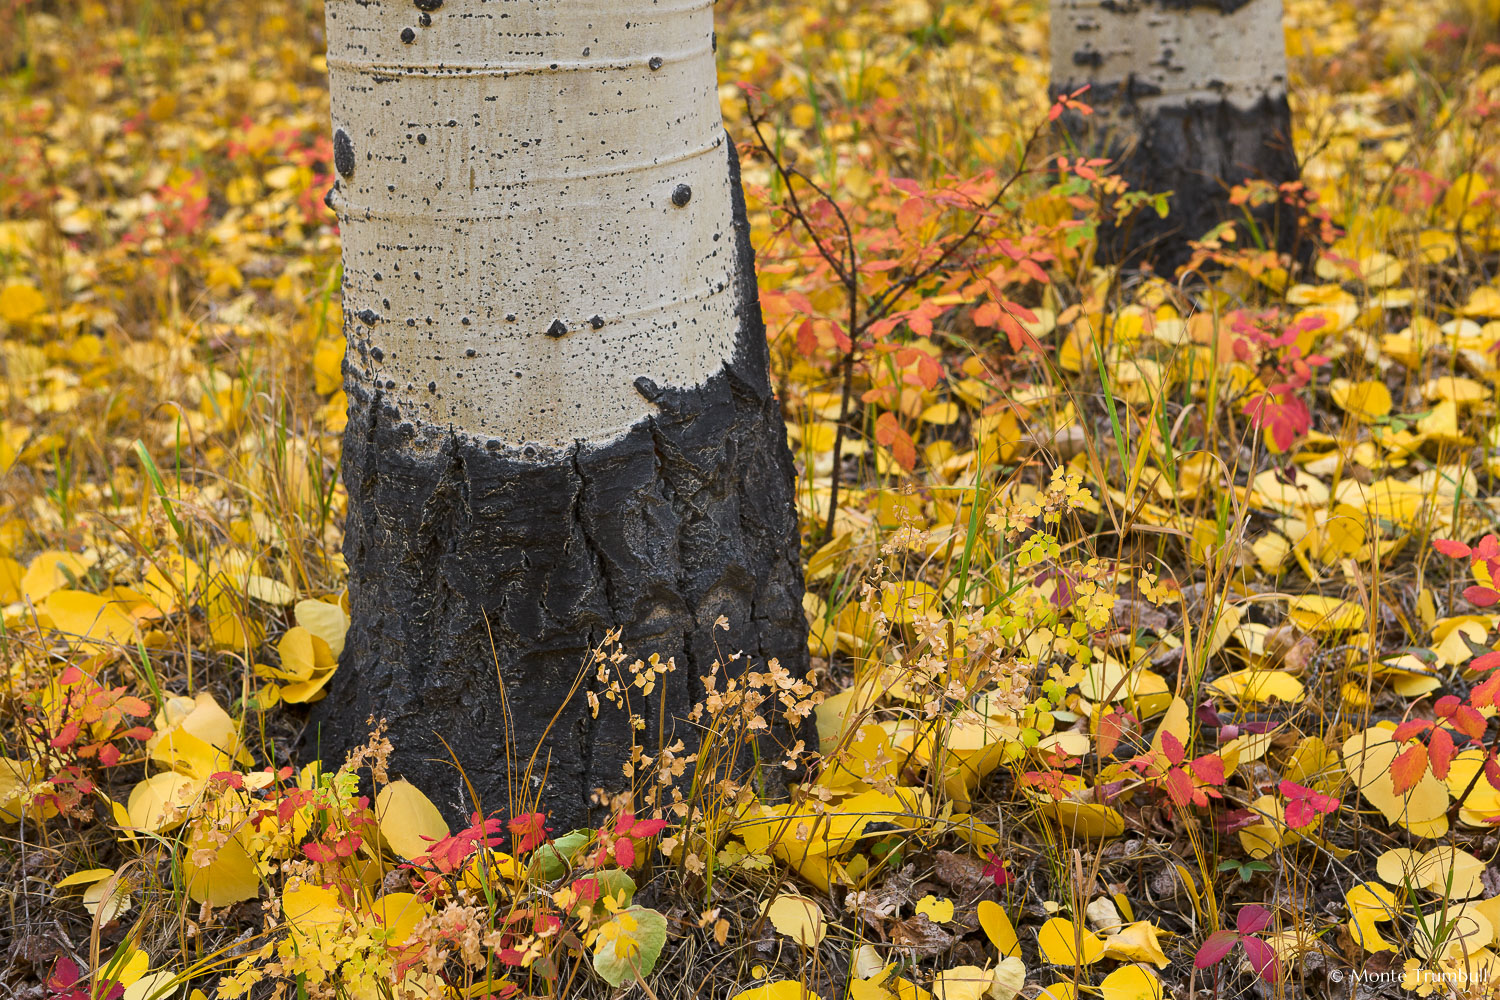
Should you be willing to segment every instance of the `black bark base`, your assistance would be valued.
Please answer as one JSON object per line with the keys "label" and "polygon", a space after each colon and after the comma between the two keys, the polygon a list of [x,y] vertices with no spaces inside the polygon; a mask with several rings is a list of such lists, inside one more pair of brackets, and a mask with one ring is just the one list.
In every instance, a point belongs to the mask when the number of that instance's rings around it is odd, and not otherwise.
{"label": "black bark base", "polygon": [[[599,820],[593,789],[620,790],[633,736],[624,713],[605,702],[594,719],[585,692],[598,688],[592,667],[572,699],[563,704],[593,649],[617,628],[628,656],[673,658],[677,666],[648,698],[635,688],[630,702],[647,724],[634,738],[650,752],[678,737],[694,752],[700,737],[683,718],[705,692],[699,677],[737,650],[758,665],[774,657],[801,680],[808,664],[792,462],[779,406],[769,386],[766,346],[737,171],[732,161],[741,272],[738,352],[724,370],[696,390],[661,389],[643,380],[636,387],[659,407],[658,414],[608,446],[578,446],[550,461],[528,461],[498,453],[461,434],[403,423],[392,406],[349,379],[349,420],[342,459],[349,502],[345,541],[353,618],[332,693],[314,708],[305,738],[331,767],[367,738],[369,718],[385,719],[395,749],[392,771],[420,786],[452,820],[472,812],[470,784],[487,814],[539,798],[557,832]],[[521,774],[539,743],[535,780],[526,787]]]}
{"label": "black bark base", "polygon": [[[1149,115],[1132,103],[1126,87],[1114,93],[1091,92],[1082,99],[1096,105],[1097,117],[1065,116],[1068,128],[1083,149],[1119,160],[1115,167],[1134,190],[1155,193],[1171,191],[1169,216],[1163,218],[1147,205],[1117,224],[1108,221],[1098,229],[1098,257],[1102,263],[1149,264],[1169,276],[1192,255],[1189,241],[1199,240],[1221,222],[1236,220],[1240,248],[1254,248],[1257,244],[1246,226],[1242,209],[1229,203],[1231,187],[1256,178],[1275,185],[1299,179],[1300,173],[1291,138],[1290,108],[1285,98],[1266,97],[1247,110],[1225,101],[1153,108]],[[1298,252],[1297,211],[1280,202],[1251,210],[1265,247],[1283,252]],[[1104,121],[1134,123],[1121,131],[1140,136],[1129,148],[1105,131]],[[1107,109],[1111,101],[1124,101],[1123,106]]]}

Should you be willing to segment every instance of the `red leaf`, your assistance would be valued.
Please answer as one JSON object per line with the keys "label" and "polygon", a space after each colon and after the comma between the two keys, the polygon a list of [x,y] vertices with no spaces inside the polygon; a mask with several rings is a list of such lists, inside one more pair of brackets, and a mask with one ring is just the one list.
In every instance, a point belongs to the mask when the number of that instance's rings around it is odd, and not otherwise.
{"label": "red leaf", "polygon": [[1432,539],[1432,546],[1438,553],[1454,558],[1464,558],[1469,556],[1472,551],[1468,545],[1453,539]]}
{"label": "red leaf", "polygon": [[1476,709],[1468,705],[1460,705],[1454,713],[1451,719],[1451,725],[1461,733],[1474,739],[1482,739],[1486,728],[1486,721],[1483,715]]}
{"label": "red leaf", "polygon": [[1210,935],[1202,944],[1195,955],[1193,963],[1195,968],[1204,969],[1215,965],[1224,959],[1232,949],[1239,936],[1232,930],[1219,930]]}
{"label": "red leaf", "polygon": [[78,983],[82,978],[82,974],[77,965],[70,959],[66,957],[59,957],[56,961],[47,981],[48,988],[56,992],[66,991]]}
{"label": "red leaf", "polygon": [[1490,785],[1497,790],[1500,790],[1500,762],[1497,762],[1494,752],[1492,751],[1485,761],[1483,767],[1486,778]]}
{"label": "red leaf", "polygon": [[123,696],[116,703],[122,712],[133,717],[142,718],[151,715],[151,708],[147,702],[137,697],[129,696]]}
{"label": "red leaf", "polygon": [[1100,720],[1097,738],[1097,752],[1102,757],[1107,757],[1113,754],[1124,734],[1130,727],[1132,716],[1120,711],[1112,711]]}
{"label": "red leaf", "polygon": [[1404,794],[1413,788],[1425,774],[1428,766],[1428,752],[1426,746],[1419,743],[1413,745],[1396,757],[1391,766],[1390,771],[1396,795]]}
{"label": "red leaf", "polygon": [[1275,951],[1265,942],[1257,938],[1242,938],[1241,942],[1251,966],[1259,977],[1267,983],[1275,983],[1279,977],[1279,966]]}
{"label": "red leaf", "polygon": [[1465,589],[1463,595],[1468,601],[1478,607],[1488,607],[1500,602],[1500,593],[1488,587],[1474,585]]}
{"label": "red leaf", "polygon": [[817,352],[818,342],[812,321],[804,320],[798,327],[796,337],[798,351],[804,356],[811,356]]}
{"label": "red leaf", "polygon": [[622,837],[615,840],[614,853],[617,863],[624,868],[628,868],[634,865],[636,859],[634,843],[629,837]]}
{"label": "red leaf", "polygon": [[1216,786],[1221,786],[1225,783],[1224,764],[1223,760],[1218,754],[1206,754],[1195,759],[1191,765],[1193,771],[1198,780],[1204,784]]}
{"label": "red leaf", "polygon": [[107,767],[111,767],[118,763],[122,755],[119,749],[112,744],[105,744],[100,747],[98,755],[98,759],[101,766]]}
{"label": "red leaf", "polygon": [[1428,752],[1431,769],[1435,777],[1442,781],[1447,777],[1452,759],[1455,753],[1455,748],[1451,735],[1445,728],[1434,728],[1428,746]]}
{"label": "red leaf", "polygon": [[917,374],[925,390],[932,391],[941,379],[943,375],[943,367],[939,361],[923,352],[917,362]]}
{"label": "red leaf", "polygon": [[916,467],[916,450],[910,434],[900,426],[894,414],[885,411],[876,421],[876,438],[878,443],[890,448],[893,458],[908,472]]}
{"label": "red leaf", "polygon": [[76,721],[70,720],[63,727],[49,742],[49,746],[55,749],[64,749],[72,745],[79,735],[80,727]]}
{"label": "red leaf", "polygon": [[1427,720],[1416,719],[1404,722],[1398,725],[1392,733],[1392,741],[1397,742],[1406,742],[1427,731],[1433,724]]}
{"label": "red leaf", "polygon": [[1180,808],[1185,807],[1194,800],[1194,786],[1186,771],[1179,768],[1173,768],[1167,772],[1163,779],[1163,785],[1171,801]]}
{"label": "red leaf", "polygon": [[1161,734],[1163,754],[1170,765],[1176,766],[1181,764],[1185,756],[1185,749],[1179,739],[1172,733],[1164,730]]}
{"label": "red leaf", "polygon": [[636,820],[631,828],[627,831],[629,835],[637,839],[643,839],[651,837],[661,832],[668,825],[665,819],[650,819],[648,820]]}
{"label": "red leaf", "polygon": [[1316,821],[1317,813],[1307,798],[1294,798],[1287,801],[1284,810],[1284,819],[1288,827],[1295,830],[1303,829]]}
{"label": "red leaf", "polygon": [[1311,824],[1319,813],[1329,814],[1337,810],[1339,802],[1337,797],[1321,793],[1311,788],[1283,779],[1278,786],[1279,792],[1288,799],[1285,811],[1285,819],[1288,825],[1295,829],[1300,829]]}
{"label": "red leaf", "polygon": [[[516,840],[515,849],[518,854],[525,854],[539,846],[547,840],[546,815],[540,811],[513,816],[508,823],[508,830]],[[487,823],[485,828],[488,833],[491,828]],[[496,843],[487,846],[498,846]]]}
{"label": "red leaf", "polygon": [[1241,935],[1257,933],[1269,926],[1272,920],[1272,913],[1266,908],[1256,904],[1242,906],[1237,915],[1236,922],[1236,929]]}
{"label": "red leaf", "polygon": [[1468,669],[1476,671],[1483,671],[1492,669],[1500,666],[1500,651],[1494,651],[1477,656],[1468,663]]}
{"label": "red leaf", "polygon": [[1486,679],[1472,689],[1470,693],[1470,704],[1477,709],[1495,705],[1495,694],[1500,693],[1500,669],[1489,675]]}
{"label": "red leaf", "polygon": [[328,863],[337,860],[337,855],[333,849],[319,841],[302,845],[302,851],[309,860],[318,863]]}
{"label": "red leaf", "polygon": [[989,851],[986,856],[986,863],[982,871],[983,875],[991,880],[997,888],[1002,888],[1013,880],[1013,876],[1008,872],[1007,863],[997,854]]}

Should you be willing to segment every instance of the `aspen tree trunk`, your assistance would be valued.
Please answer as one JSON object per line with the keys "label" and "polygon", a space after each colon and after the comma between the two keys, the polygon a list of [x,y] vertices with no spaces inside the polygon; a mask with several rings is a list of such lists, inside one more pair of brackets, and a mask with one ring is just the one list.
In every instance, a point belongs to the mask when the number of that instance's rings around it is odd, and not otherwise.
{"label": "aspen tree trunk", "polygon": [[[1277,185],[1300,176],[1292,142],[1281,0],[1052,0],[1051,52],[1053,96],[1092,85],[1081,99],[1095,110],[1092,116],[1067,115],[1068,126],[1088,154],[1120,158],[1120,170],[1133,189],[1154,192],[1172,191],[1169,216],[1163,220],[1148,206],[1117,227],[1100,229],[1100,256],[1133,264],[1148,260],[1169,274],[1190,255],[1187,241],[1198,239],[1223,220],[1244,218],[1228,201],[1230,186],[1258,177]],[[1255,213],[1267,246],[1289,249],[1295,236],[1295,214],[1284,209],[1268,208]],[[1239,228],[1240,247],[1256,245],[1243,223]]]}
{"label": "aspen tree trunk", "polygon": [[[368,717],[389,721],[395,767],[453,816],[472,809],[449,746],[490,812],[538,792],[558,831],[588,821],[595,788],[619,789],[633,734],[623,714],[605,705],[595,719],[583,692],[563,703],[590,649],[618,627],[630,656],[673,658],[677,667],[650,697],[633,699],[647,726],[637,737],[650,753],[704,690],[698,678],[723,651],[806,673],[807,651],[791,454],[772,387],[736,154],[721,125],[709,0],[326,0],[336,180],[332,195],[343,237],[348,423],[343,454],[352,621],[339,672],[308,733],[331,763],[366,737]],[[547,785],[521,788],[519,773],[561,707],[538,761]],[[697,736],[679,723],[675,734],[695,749]]]}

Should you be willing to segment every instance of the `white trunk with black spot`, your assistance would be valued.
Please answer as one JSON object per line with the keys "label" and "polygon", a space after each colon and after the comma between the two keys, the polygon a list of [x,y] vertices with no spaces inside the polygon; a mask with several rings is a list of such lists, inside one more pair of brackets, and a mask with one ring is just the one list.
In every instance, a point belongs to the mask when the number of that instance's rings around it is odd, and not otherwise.
{"label": "white trunk with black spot", "polygon": [[735,154],[721,126],[709,0],[326,0],[338,211],[344,244],[345,376],[351,409],[343,464],[350,500],[346,539],[353,621],[335,692],[313,713],[326,758],[358,742],[370,714],[390,721],[399,766],[453,814],[470,809],[440,736],[452,747],[488,809],[510,808],[518,770],[562,706],[539,761],[550,770],[543,803],[563,825],[583,820],[594,787],[617,788],[631,736],[623,717],[592,719],[582,695],[561,706],[589,647],[618,626],[631,653],[678,660],[665,696],[646,707],[650,748],[702,691],[695,678],[715,656],[714,619],[732,622],[717,645],[801,669],[806,657],[791,461],[772,391]]}
{"label": "white trunk with black spot", "polygon": [[[1065,95],[1089,84],[1081,100],[1095,109],[1092,116],[1067,115],[1066,124],[1088,153],[1119,158],[1121,171],[1135,189],[1173,192],[1170,217],[1163,221],[1147,210],[1119,228],[1105,227],[1100,240],[1104,255],[1174,265],[1188,256],[1187,240],[1199,238],[1219,222],[1240,215],[1227,204],[1230,186],[1256,177],[1278,184],[1299,176],[1291,141],[1281,0],[1051,0],[1052,92]],[[1295,228],[1286,212],[1266,211],[1259,219],[1268,241],[1286,248]]]}

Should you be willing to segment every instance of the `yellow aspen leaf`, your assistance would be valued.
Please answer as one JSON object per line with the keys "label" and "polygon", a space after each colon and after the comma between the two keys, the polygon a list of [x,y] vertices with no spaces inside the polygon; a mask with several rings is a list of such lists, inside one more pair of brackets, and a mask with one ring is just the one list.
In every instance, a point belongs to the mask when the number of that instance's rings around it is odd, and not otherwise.
{"label": "yellow aspen leaf", "polygon": [[1457,310],[1460,315],[1473,318],[1480,317],[1500,317],[1500,290],[1492,285],[1480,285],[1474,289],[1463,306]]}
{"label": "yellow aspen leaf", "polygon": [[251,599],[280,606],[292,603],[295,598],[295,593],[291,587],[282,581],[251,572],[246,579],[245,594]]}
{"label": "yellow aspen leaf", "polygon": [[[17,600],[21,595],[21,580],[25,572],[18,561],[8,557],[0,557],[0,604],[8,604]],[[7,464],[0,458],[0,472],[3,472]]]}
{"label": "yellow aspen leaf", "polygon": [[947,426],[956,422],[959,415],[959,409],[956,403],[949,401],[932,404],[922,411],[921,417],[924,423],[940,426]]}
{"label": "yellow aspen leaf", "polygon": [[1449,899],[1468,899],[1479,895],[1484,891],[1481,879],[1486,867],[1484,863],[1468,852],[1453,846],[1440,846],[1423,854],[1417,861],[1412,877],[1418,884]]}
{"label": "yellow aspen leaf", "polygon": [[84,556],[61,550],[46,550],[32,558],[20,582],[20,595],[35,603],[39,603],[52,592],[70,586],[86,576],[94,560]]}
{"label": "yellow aspen leaf", "polygon": [[780,980],[775,982],[766,984],[739,992],[733,996],[730,1000],[821,1000],[820,996],[807,989],[799,980]]}
{"label": "yellow aspen leaf", "polygon": [[110,873],[110,877],[92,884],[86,889],[81,900],[85,909],[96,917],[100,926],[108,925],[130,910],[133,904],[133,898],[124,882]]}
{"label": "yellow aspen leaf", "polygon": [[1468,441],[1459,432],[1459,417],[1457,405],[1453,400],[1445,399],[1436,403],[1427,415],[1417,421],[1416,429],[1422,439],[1442,443],[1460,444]]}
{"label": "yellow aspen leaf", "polygon": [[1379,809],[1389,823],[1399,823],[1419,836],[1434,838],[1446,834],[1448,827],[1446,815],[1449,799],[1447,787],[1428,770],[1412,789],[1400,796],[1396,793],[1390,772],[1392,764],[1402,747],[1391,741],[1391,730],[1374,727],[1347,739],[1341,749],[1347,771],[1364,797]]}
{"label": "yellow aspen leaf", "polygon": [[1054,917],[1045,922],[1038,932],[1038,947],[1048,964],[1071,966],[1092,964],[1104,957],[1105,943],[1096,934],[1064,917]]}
{"label": "yellow aspen leaf", "polygon": [[320,699],[336,670],[330,667],[305,680],[284,685],[279,688],[279,698],[289,703],[298,704],[312,702]]}
{"label": "yellow aspen leaf", "polygon": [[990,900],[981,900],[977,908],[977,914],[981,927],[1002,958],[1020,955],[1020,947],[1017,933],[1012,922],[1004,908],[997,902]]}
{"label": "yellow aspen leaf", "polygon": [[[278,642],[277,649],[280,661],[280,668],[262,667],[257,672],[285,682],[305,681],[311,677],[318,665],[319,652],[323,652],[325,659],[331,659],[331,652],[326,643],[301,626],[295,626],[286,632]],[[322,649],[317,649],[314,643],[321,643]]]}
{"label": "yellow aspen leaf", "polygon": [[1377,875],[1389,885],[1403,887],[1410,880],[1414,886],[1420,886],[1415,880],[1415,871],[1422,855],[1418,852],[1409,848],[1394,848],[1383,853],[1377,860]]}
{"label": "yellow aspen leaf", "polygon": [[1295,677],[1285,671],[1248,668],[1224,675],[1211,682],[1210,690],[1217,694],[1234,699],[1245,704],[1258,704],[1274,698],[1287,703],[1295,703],[1303,698],[1305,691],[1304,685]]}
{"label": "yellow aspen leaf", "polygon": [[1292,599],[1287,616],[1304,632],[1316,633],[1357,630],[1365,625],[1366,615],[1364,607],[1351,601],[1319,595],[1306,595]]}
{"label": "yellow aspen leaf", "polygon": [[123,960],[118,956],[109,963],[113,967],[112,978],[119,984],[128,987],[138,981],[146,975],[150,966],[150,954],[138,948],[130,948],[123,956]]}
{"label": "yellow aspen leaf", "polygon": [[1389,390],[1383,382],[1370,380],[1356,382],[1340,378],[1330,382],[1330,394],[1335,404],[1356,419],[1365,422],[1372,422],[1386,416],[1391,412],[1393,401]]}
{"label": "yellow aspen leaf", "polygon": [[348,616],[339,605],[317,600],[302,600],[295,605],[294,616],[299,626],[326,642],[335,659],[341,655],[349,623]]}
{"label": "yellow aspen leaf", "polygon": [[1159,755],[1162,751],[1164,734],[1171,734],[1183,748],[1189,746],[1191,731],[1190,725],[1191,719],[1190,709],[1185,700],[1180,697],[1173,697],[1158,726],[1151,745],[1153,753]]}
{"label": "yellow aspen leaf", "polygon": [[165,1000],[174,994],[180,976],[174,971],[162,969],[141,976],[125,988],[120,1000]]}
{"label": "yellow aspen leaf", "polygon": [[1278,470],[1270,469],[1256,475],[1251,482],[1251,501],[1259,506],[1265,507],[1291,515],[1299,515],[1303,510],[1322,508],[1330,501],[1330,491],[1322,481],[1300,469],[1295,471],[1290,482],[1286,481]]}
{"label": "yellow aspen leaf", "polygon": [[372,912],[386,929],[389,935],[387,943],[396,948],[408,942],[417,924],[431,913],[431,907],[413,893],[397,892],[384,895],[375,900],[371,908]]}
{"label": "yellow aspen leaf", "polygon": [[127,642],[135,635],[135,622],[125,611],[120,603],[97,595],[75,590],[54,590],[43,602],[43,609],[56,629],[82,648],[97,651],[108,645]]}
{"label": "yellow aspen leaf", "polygon": [[1103,1000],[1161,1000],[1163,993],[1162,981],[1146,967],[1139,965],[1127,965],[1110,973],[1101,981],[1099,991]]}
{"label": "yellow aspen leaf", "polygon": [[375,813],[381,834],[398,856],[409,861],[428,852],[434,842],[448,836],[450,831],[441,814],[424,793],[406,780],[398,780],[385,785],[376,795]]}
{"label": "yellow aspen leaf", "polygon": [[175,553],[152,563],[142,579],[141,590],[146,599],[164,614],[172,613],[191,603],[197,593],[202,574],[197,564]]}
{"label": "yellow aspen leaf", "polygon": [[1102,839],[1120,836],[1124,831],[1124,820],[1120,813],[1111,807],[1096,803],[1068,801],[1043,801],[1037,803],[1038,810],[1054,819],[1064,830],[1073,835],[1091,839]]}
{"label": "yellow aspen leaf", "polygon": [[1445,901],[1436,901],[1419,908],[1415,915],[1415,925],[1411,938],[1413,949],[1421,958],[1427,959],[1437,955],[1462,961],[1473,958],[1493,941],[1494,927],[1478,907],[1466,904],[1449,904]]}
{"label": "yellow aspen leaf", "polygon": [[1025,986],[1026,970],[1024,963],[1018,955],[1003,957],[993,972],[992,983],[988,994],[991,1000],[1014,1000]]}
{"label": "yellow aspen leaf", "polygon": [[820,943],[827,934],[826,921],[819,905],[810,898],[795,894],[783,893],[766,902],[762,908],[762,914],[780,934],[790,938],[803,947],[812,947]]}
{"label": "yellow aspen leaf", "polygon": [[939,973],[933,980],[932,995],[938,1000],[979,1000],[988,993],[995,981],[992,971],[976,966],[960,966]]}
{"label": "yellow aspen leaf", "polygon": [[0,317],[9,323],[18,325],[29,322],[46,308],[46,300],[40,291],[30,284],[15,282],[9,282],[0,291]]}
{"label": "yellow aspen leaf", "polygon": [[162,833],[179,826],[185,819],[189,810],[203,788],[203,780],[168,770],[152,776],[136,784],[129,795],[125,809],[126,825],[131,829],[147,833]]}
{"label": "yellow aspen leaf", "polygon": [[145,744],[152,759],[185,774],[203,780],[218,772],[232,769],[237,763],[248,765],[252,759],[241,746],[238,725],[208,692],[200,692],[195,698],[171,697],[158,711],[155,721],[156,734]]}
{"label": "yellow aspen leaf", "polygon": [[283,892],[281,901],[283,917],[300,948],[322,949],[330,945],[341,936],[340,932],[346,913],[340,902],[339,893],[335,890],[304,881],[293,888]]}
{"label": "yellow aspen leaf", "polygon": [[1469,406],[1484,402],[1492,397],[1491,391],[1481,383],[1473,379],[1459,376],[1445,375],[1430,380],[1423,385],[1422,390],[1423,396],[1429,400],[1448,400],[1459,406]]}
{"label": "yellow aspen leaf", "polygon": [[1163,970],[1170,963],[1160,944],[1157,929],[1151,922],[1142,920],[1134,922],[1104,938],[1106,958],[1130,962],[1152,963]]}
{"label": "yellow aspen leaf", "polygon": [[200,819],[187,838],[183,863],[186,877],[186,892],[196,902],[221,907],[256,898],[260,888],[255,862],[237,835],[231,835],[221,843],[210,822]]}
{"label": "yellow aspen leaf", "polygon": [[55,883],[55,888],[62,888],[80,885],[87,885],[107,879],[114,874],[115,870],[110,868],[94,868],[80,871],[66,877]]}
{"label": "yellow aspen leaf", "polygon": [[951,899],[939,898],[931,893],[919,899],[915,907],[915,912],[924,915],[935,924],[942,924],[951,921],[954,915],[954,904]]}

